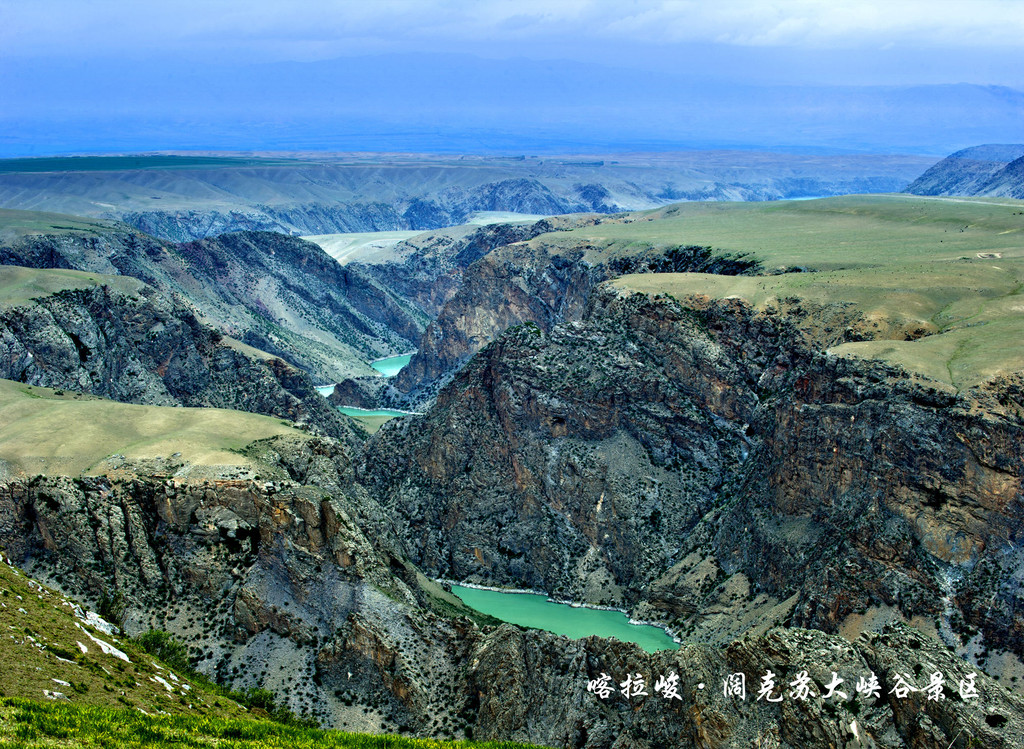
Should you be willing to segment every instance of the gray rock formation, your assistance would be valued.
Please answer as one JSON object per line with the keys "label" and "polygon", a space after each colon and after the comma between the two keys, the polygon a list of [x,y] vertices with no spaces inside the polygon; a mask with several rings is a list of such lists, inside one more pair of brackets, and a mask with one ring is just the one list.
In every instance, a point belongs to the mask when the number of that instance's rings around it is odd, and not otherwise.
{"label": "gray rock formation", "polygon": [[123,228],[95,234],[34,235],[15,240],[0,248],[0,263],[40,268],[67,268],[93,272],[131,276],[181,298],[201,312],[204,320],[243,342],[280,357],[312,374],[318,382],[335,382],[349,375],[370,373],[367,360],[411,349],[428,320],[423,312],[384,285],[355,269],[342,267],[315,244],[269,232],[243,232],[175,246]]}
{"label": "gray rock formation", "polygon": [[483,583],[544,589],[562,598],[624,606],[642,617],[659,619],[698,639],[725,640],[779,621],[835,632],[862,629],[888,617],[914,619],[959,652],[981,659],[986,647],[1024,657],[1017,548],[1022,514],[1020,384],[1015,378],[954,395],[880,364],[832,357],[817,352],[846,338],[870,335],[870,325],[845,309],[812,309],[807,305],[755,314],[738,301],[680,303],[606,291],[594,297],[581,320],[552,327],[520,326],[485,348],[442,390],[429,414],[382,429],[357,464],[357,480],[395,513],[410,558],[428,574]]}
{"label": "gray rock formation", "polygon": [[220,333],[201,323],[188,309],[150,287],[140,284],[137,292],[105,286],[66,290],[0,311],[0,377],[39,386],[82,392],[130,403],[228,408],[285,418],[345,441],[355,438],[348,421],[329,406],[316,391],[309,375],[274,357],[250,355],[227,343]]}
{"label": "gray rock formation", "polygon": [[[291,707],[337,727],[534,742],[562,747],[794,747],[1013,747],[1024,738],[1024,704],[984,674],[919,633],[900,624],[851,642],[819,631],[779,628],[723,646],[693,645],[649,655],[634,645],[592,637],[577,641],[507,625],[479,628],[456,603],[400,557],[385,514],[369,497],[327,489],[345,469],[347,456],[331,444],[270,440],[253,448],[264,460],[276,460],[281,472],[272,482],[191,482],[153,480],[43,479],[0,486],[0,538],[8,556],[32,574],[86,599],[117,598],[130,634],[158,625],[186,641],[200,669],[240,688],[258,684],[273,691]],[[773,703],[756,697],[767,672],[774,675]],[[878,694],[858,693],[857,684],[875,675]],[[742,676],[745,694],[722,689]],[[935,673],[944,681],[939,691],[926,691]],[[618,686],[629,676],[635,686],[624,695]],[[611,688],[606,695],[597,690],[605,674]],[[903,681],[916,691],[901,693]]]}
{"label": "gray rock formation", "polygon": [[906,193],[921,195],[946,196],[974,196],[1024,198],[1024,145],[1004,145],[990,144],[964,149],[952,154],[930,168],[904,189]]}
{"label": "gray rock formation", "polygon": [[[603,253],[598,260],[587,257],[588,245],[567,249],[551,246],[541,238],[535,241],[518,241],[496,247],[469,265],[462,273],[461,286],[453,293],[424,332],[414,357],[395,379],[390,399],[402,405],[420,406],[429,400],[460,366],[509,327],[530,322],[546,332],[559,322],[579,320],[593,291],[603,281],[630,273],[669,272],[699,272],[733,275],[755,272],[759,264],[747,258],[699,246],[635,249]],[[587,224],[633,220],[629,218],[589,218]],[[573,228],[562,223],[556,228]]]}

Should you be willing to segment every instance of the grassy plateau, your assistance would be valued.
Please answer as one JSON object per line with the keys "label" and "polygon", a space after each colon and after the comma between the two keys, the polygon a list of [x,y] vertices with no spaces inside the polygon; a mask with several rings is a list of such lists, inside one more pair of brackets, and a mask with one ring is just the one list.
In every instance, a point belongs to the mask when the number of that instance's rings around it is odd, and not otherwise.
{"label": "grassy plateau", "polygon": [[143,282],[129,276],[114,276],[70,270],[25,268],[20,266],[0,265],[0,310],[26,304],[39,297],[54,294],[60,291],[108,286],[127,294],[134,294],[146,286]]}
{"label": "grassy plateau", "polygon": [[115,453],[131,460],[178,454],[177,460],[195,467],[252,467],[252,462],[239,451],[255,440],[281,435],[305,436],[303,432],[278,419],[226,409],[161,407],[126,404],[80,394],[0,380],[0,468],[5,462],[9,473],[74,475],[103,471],[103,461]]}
{"label": "grassy plateau", "polygon": [[621,223],[611,222],[536,238],[556,251],[586,244],[589,260],[598,261],[609,254],[631,254],[657,247],[704,245],[759,261],[766,275],[737,277],[689,273],[628,275],[613,281],[615,287],[681,298],[696,295],[742,298],[760,310],[788,299],[826,305],[852,305],[869,321],[879,323],[876,340],[844,343],[831,349],[834,354],[884,359],[959,390],[998,375],[1024,369],[1024,202],[1005,199],[942,199],[900,195],[872,195],[774,203],[689,203],[633,214]]}

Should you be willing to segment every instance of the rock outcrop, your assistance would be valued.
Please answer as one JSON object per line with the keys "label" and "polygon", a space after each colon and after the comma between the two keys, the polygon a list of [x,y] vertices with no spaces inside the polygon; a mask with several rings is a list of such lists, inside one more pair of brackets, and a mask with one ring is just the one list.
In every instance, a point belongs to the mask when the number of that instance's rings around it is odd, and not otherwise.
{"label": "rock outcrop", "polygon": [[481,351],[440,394],[429,414],[388,427],[369,443],[356,477],[396,515],[411,559],[430,574],[475,582],[544,589],[558,597],[627,607],[642,618],[657,618],[699,639],[724,640],[780,622],[836,632],[863,629],[888,617],[911,619],[962,653],[980,659],[986,647],[1024,657],[1017,546],[1024,512],[1021,478],[1024,437],[1018,381],[957,394],[878,363],[838,358],[819,352],[849,337],[865,335],[869,326],[846,308],[813,310],[806,304],[756,314],[738,300],[679,302],[605,290],[594,297],[579,322],[560,323],[545,333],[539,326],[521,325]]}
{"label": "rock outcrop", "polygon": [[184,300],[201,314],[203,320],[245,343],[275,355],[311,373],[318,382],[335,382],[346,376],[371,373],[366,361],[411,349],[428,320],[417,307],[371,277],[342,266],[313,243],[269,232],[242,232],[176,246],[127,229],[92,234],[34,235],[15,240],[0,249],[0,263],[40,268],[64,268],[134,277]]}
{"label": "rock outcrop", "polygon": [[373,264],[353,262],[345,266],[372,277],[407,300],[414,302],[430,319],[434,319],[462,285],[464,272],[466,268],[495,249],[507,245],[528,240],[547,232],[563,230],[592,223],[597,218],[592,216],[570,217],[562,216],[524,224],[494,224],[481,227],[467,234],[457,229],[424,234],[400,243],[392,251],[397,260]]}
{"label": "rock outcrop", "polygon": [[393,387],[419,401],[430,396],[440,384],[473,354],[510,326],[532,322],[546,329],[563,320],[577,319],[581,314],[590,292],[605,276],[602,269],[591,268],[582,258],[582,252],[566,256],[550,253],[544,248],[518,242],[491,253],[466,269],[461,289],[445,306],[436,320],[428,326],[419,342],[417,352],[395,379]]}
{"label": "rock outcrop", "polygon": [[[495,248],[464,269],[461,285],[422,334],[415,356],[394,380],[391,400],[402,405],[421,405],[430,400],[453,373],[475,353],[510,327],[529,322],[546,332],[559,322],[579,320],[595,287],[603,281],[630,273],[695,272],[735,275],[758,271],[758,263],[745,257],[697,246],[631,248],[587,255],[594,248],[587,244],[568,249],[556,247],[540,238],[533,241],[519,241]],[[589,218],[587,224],[636,220],[622,217],[609,219]]]}
{"label": "rock outcrop", "polygon": [[979,196],[1024,199],[1024,145],[1006,145],[991,144],[964,149],[952,154],[928,169],[917,179],[905,188],[905,192],[918,195],[945,196]]}
{"label": "rock outcrop", "polygon": [[317,392],[308,374],[273,356],[248,353],[199,321],[193,312],[152,288],[138,282],[136,291],[106,285],[61,291],[0,311],[0,377],[34,385],[87,393],[128,403],[228,408],[284,418],[345,441],[354,439],[351,427]]}
{"label": "rock outcrop", "polygon": [[[480,628],[467,618],[447,618],[432,612],[449,604],[448,615],[464,613],[398,555],[384,515],[372,501],[302,483],[309,479],[329,484],[347,459],[329,444],[272,442],[257,446],[264,458],[273,454],[290,475],[267,482],[187,482],[151,480],[43,479],[0,486],[0,538],[10,558],[32,574],[86,599],[104,598],[131,634],[157,626],[186,641],[199,669],[237,687],[258,685],[271,690],[290,707],[339,728],[534,742],[563,747],[718,747],[764,745],[783,747],[920,747],[1017,746],[1024,737],[1024,704],[984,674],[919,633],[899,624],[851,642],[819,631],[779,628],[723,646],[693,645],[649,655],[632,644],[592,637],[577,641],[507,625]],[[765,677],[772,679],[771,700],[757,698]]]}

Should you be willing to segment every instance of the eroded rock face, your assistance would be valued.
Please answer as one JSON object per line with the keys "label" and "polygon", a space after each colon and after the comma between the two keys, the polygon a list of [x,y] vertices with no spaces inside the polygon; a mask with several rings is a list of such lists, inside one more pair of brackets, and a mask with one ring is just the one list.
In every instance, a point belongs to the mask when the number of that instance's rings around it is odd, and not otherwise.
{"label": "eroded rock face", "polygon": [[[473,652],[474,675],[480,701],[477,736],[485,738],[512,737],[552,746],[703,747],[773,746],[778,747],[932,747],[969,746],[971,739],[986,746],[1011,746],[1024,727],[1021,710],[1024,703],[967,666],[962,660],[901,624],[878,634],[866,635],[852,643],[818,631],[781,628],[718,649],[694,644],[673,652],[645,654],[627,645],[590,638],[561,647],[542,633],[513,631],[505,626],[487,636]],[[603,699],[581,687],[604,676],[611,676],[611,692]],[[643,677],[645,695],[624,696],[620,687],[627,677]],[[873,673],[880,683],[877,696],[856,693],[858,679],[869,680]],[[936,672],[943,677],[942,698],[930,699],[924,688]],[[677,674],[678,696],[667,696],[654,685]],[[959,690],[970,682],[984,685],[976,698],[962,699]],[[897,697],[898,677],[919,690]],[[758,699],[764,677],[770,673],[775,687]],[[743,691],[724,692],[727,679],[733,686],[742,677]],[[806,677],[807,697],[800,700],[800,677]]]}
{"label": "eroded rock face", "polygon": [[[556,325],[546,334],[537,327],[521,326],[481,352],[440,395],[429,415],[389,427],[370,443],[356,476],[397,515],[410,557],[431,574],[494,584],[539,588],[576,600],[623,605],[701,638],[726,639],[782,621],[833,631],[883,612],[917,620],[952,646],[965,648],[976,629],[988,645],[1023,655],[1017,546],[1022,520],[1021,468],[1024,459],[1018,383],[953,395],[883,365],[816,353],[857,333],[858,321],[842,310],[831,316],[809,308],[754,314],[738,301],[679,303],[611,292],[597,296],[580,322]],[[816,327],[801,326],[799,315],[815,317]]]}
{"label": "eroded rock face", "polygon": [[191,311],[150,287],[142,286],[137,294],[104,287],[63,291],[0,312],[0,377],[34,385],[83,392],[124,402],[152,405],[204,406],[235,409],[288,419],[343,440],[352,440],[350,425],[320,397],[307,374],[278,359],[251,358],[225,343],[219,333],[201,323]]}
{"label": "eroded rock face", "polygon": [[[317,684],[316,659],[319,649],[352,628],[351,617],[362,611],[389,610],[391,616],[403,615],[424,597],[413,576],[391,555],[385,521],[372,506],[286,479],[274,482],[216,481],[196,483],[139,478],[135,480],[41,478],[0,487],[0,536],[8,554],[29,572],[95,604],[102,597],[116,602],[129,635],[155,626],[170,631],[189,645],[203,672],[243,685],[264,684],[289,701],[294,708],[314,713],[329,723],[340,701]],[[339,447],[320,443],[278,448],[297,476],[336,472],[346,459]],[[383,687],[378,681],[370,692],[362,694],[353,715],[369,700],[382,699]],[[413,589],[401,579],[403,574],[413,581]]]}
{"label": "eroded rock face", "polygon": [[490,253],[465,270],[461,289],[445,306],[437,319],[428,326],[419,342],[417,353],[395,379],[394,388],[406,394],[426,389],[451,373],[477,351],[510,326],[532,321],[546,331],[559,321],[579,319],[591,290],[607,276],[582,261],[582,253],[569,257],[553,255],[543,248],[515,243]]}
{"label": "eroded rock face", "polygon": [[[314,714],[328,725],[357,730],[408,730],[420,735],[529,741],[551,746],[601,748],[619,747],[852,746],[880,747],[1017,746],[1024,737],[1024,703],[945,648],[901,624],[851,642],[819,631],[779,628],[722,646],[686,645],[681,650],[647,654],[634,645],[593,637],[577,641],[508,625],[480,629],[466,618],[441,618],[427,608],[442,594],[396,554],[386,516],[369,498],[332,492],[294,481],[185,483],[171,481],[50,478],[0,486],[0,538],[8,556],[31,573],[89,600],[103,593],[120,601],[129,633],[159,625],[189,643],[201,669],[239,687],[258,685],[272,690],[292,708]],[[274,452],[295,475],[330,484],[346,459],[327,443],[287,444],[271,441],[261,449]],[[776,680],[772,703],[756,699],[760,682],[770,670]],[[858,696],[855,684],[873,674],[878,678],[878,697]],[[725,679],[743,677],[745,697],[723,691]],[[946,688],[932,700],[925,688],[939,672]],[[603,698],[587,687],[607,674],[610,691]],[[646,684],[627,696],[618,689],[627,676]],[[898,679],[906,680],[919,691],[900,696]],[[661,678],[669,680],[675,691],[655,690]],[[802,675],[809,689],[805,700],[798,697]],[[846,694],[828,696],[830,684]],[[970,679],[977,696],[961,687]]]}
{"label": "eroded rock face", "polygon": [[296,238],[264,231],[239,232],[175,245],[121,227],[96,235],[30,236],[0,248],[0,263],[42,268],[67,268],[137,278],[165,293],[185,300],[209,322],[224,333],[277,356],[310,373],[320,382],[335,382],[347,375],[369,371],[363,361],[411,349],[426,323],[421,313],[384,285],[361,272],[341,266],[315,244]]}
{"label": "eroded rock face", "polygon": [[[517,241],[495,247],[463,270],[460,286],[448,299],[420,338],[416,355],[395,379],[390,400],[421,405],[429,401],[463,363],[510,327],[530,322],[546,333],[559,323],[582,320],[598,283],[630,273],[696,272],[733,275],[755,272],[760,264],[742,254],[724,253],[709,247],[683,246],[616,249],[588,255],[595,248],[586,243],[569,250],[551,246],[542,238],[531,241]],[[585,225],[635,220],[621,217],[601,218],[583,216],[570,223],[566,219],[545,221],[534,225],[524,239],[544,231],[567,229]]]}
{"label": "eroded rock face", "polygon": [[[623,209],[600,186],[590,185],[554,191],[537,179],[513,177],[475,184],[452,184],[438,190],[434,181],[438,176],[410,175],[411,184],[386,184],[394,178],[393,170],[375,170],[373,175],[340,177],[348,195],[337,195],[329,200],[292,200],[271,205],[243,198],[237,210],[193,209],[166,211],[131,211],[119,213],[118,218],[129,225],[158,237],[181,242],[208,238],[219,234],[252,231],[269,231],[285,234],[315,235],[333,233],[439,229],[464,223],[472,212],[485,211],[553,215],[589,211],[608,213]],[[320,185],[338,181],[339,177],[329,169],[302,177]],[[378,200],[367,200],[367,194],[380,196]],[[477,183],[479,178],[471,176],[468,182]],[[435,189],[423,190],[425,185],[435,185]]]}
{"label": "eroded rock face", "polygon": [[967,148],[952,154],[931,167],[905,188],[905,192],[920,195],[961,195],[1021,198],[1024,193],[1024,144],[991,144]]}
{"label": "eroded rock face", "polygon": [[374,278],[420,308],[431,319],[436,318],[444,306],[456,293],[461,286],[465,269],[496,248],[528,240],[543,233],[570,228],[594,221],[593,217],[554,217],[527,224],[496,224],[484,226],[465,235],[457,229],[421,235],[401,242],[394,249],[395,261],[373,263],[349,262],[347,266]]}

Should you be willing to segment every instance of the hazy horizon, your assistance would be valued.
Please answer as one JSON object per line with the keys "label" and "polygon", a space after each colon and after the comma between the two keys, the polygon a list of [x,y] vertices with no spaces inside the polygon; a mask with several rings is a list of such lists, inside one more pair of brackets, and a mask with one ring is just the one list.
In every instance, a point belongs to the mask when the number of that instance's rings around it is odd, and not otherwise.
{"label": "hazy horizon", "polygon": [[983,142],[1024,142],[1024,74],[1019,63],[1024,27],[1024,3],[1016,0],[973,2],[867,2],[854,5],[814,2],[631,2],[379,2],[368,8],[356,4],[229,2],[214,5],[178,1],[147,7],[118,0],[84,6],[65,0],[23,4],[0,1],[0,85],[4,92],[0,123],[0,157],[169,150],[298,150],[508,153],[597,152],[723,148],[938,155]]}

